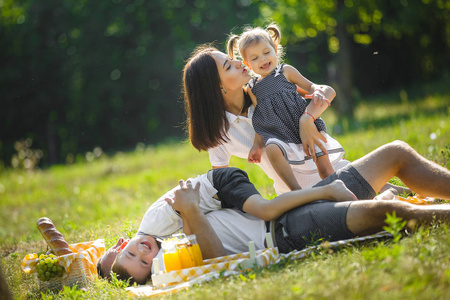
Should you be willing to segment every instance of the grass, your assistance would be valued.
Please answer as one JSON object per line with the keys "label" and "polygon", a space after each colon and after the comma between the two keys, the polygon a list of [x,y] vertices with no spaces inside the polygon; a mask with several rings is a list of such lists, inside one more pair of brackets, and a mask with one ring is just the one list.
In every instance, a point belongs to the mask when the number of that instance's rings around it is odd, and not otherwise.
{"label": "grass", "polygon": [[[14,298],[99,299],[128,298],[118,281],[112,284],[99,280],[87,291],[66,289],[59,294],[40,294],[35,277],[21,272],[20,265],[25,254],[45,250],[45,244],[34,224],[42,215],[51,218],[70,243],[104,238],[109,247],[119,235],[133,235],[137,229],[141,218],[151,203],[177,183],[178,179],[192,177],[207,171],[209,167],[208,154],[195,151],[189,144],[178,142],[145,147],[139,144],[134,151],[110,156],[103,155],[89,162],[78,162],[72,165],[58,165],[45,170],[28,171],[5,169],[0,172],[0,249],[3,272]],[[236,276],[216,280],[174,295],[178,299],[224,298],[229,299],[262,299],[369,298],[374,299],[385,298],[396,299],[412,297],[418,299],[444,299],[450,292],[450,236],[446,225],[421,229],[410,237],[397,242],[380,242],[348,247],[339,251],[319,253],[300,261],[288,262]],[[331,109],[324,114],[330,133],[346,148],[346,159],[354,160],[383,144],[398,139],[406,141],[425,157],[450,169],[450,124],[447,120],[450,110],[450,90],[444,85],[391,92],[360,103],[355,109],[355,119],[338,119]],[[274,196],[272,184],[259,168],[241,159],[232,158],[231,165],[245,169],[262,194],[270,198]]]}

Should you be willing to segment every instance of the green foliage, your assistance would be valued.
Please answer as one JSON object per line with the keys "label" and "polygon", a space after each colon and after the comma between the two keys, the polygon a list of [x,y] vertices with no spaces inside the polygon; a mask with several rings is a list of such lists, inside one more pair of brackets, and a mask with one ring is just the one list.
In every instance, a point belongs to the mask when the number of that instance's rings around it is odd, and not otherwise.
{"label": "green foliage", "polygon": [[[127,153],[104,154],[90,161],[80,161],[70,165],[55,165],[45,170],[28,171],[10,168],[0,174],[0,242],[1,266],[11,292],[15,298],[40,299],[125,299],[129,297],[120,280],[114,285],[104,280],[95,281],[86,291],[73,289],[57,294],[39,292],[36,277],[25,274],[20,268],[23,257],[27,254],[46,250],[45,243],[35,226],[36,219],[45,216],[50,217],[69,243],[105,238],[107,247],[114,245],[120,235],[134,235],[147,208],[164,193],[175,186],[179,180],[205,173],[210,167],[207,153],[195,151],[188,143],[168,143],[155,146],[141,146]],[[420,228],[409,237],[394,243],[385,242],[358,245],[330,253],[327,249],[298,261],[284,261],[280,264],[242,274],[245,280],[239,276],[223,277],[175,294],[176,299],[240,298],[245,299],[352,299],[373,298],[406,299],[441,299],[450,293],[449,259],[450,237],[447,226],[438,224],[434,227]],[[324,117],[332,133],[344,147],[347,159],[354,160],[383,144],[398,139],[405,140],[421,154],[441,165],[449,166],[450,123],[446,121],[449,95],[436,85],[424,87],[401,90],[373,98],[355,107],[355,119],[349,119],[346,127],[333,111],[327,111]],[[230,165],[245,169],[264,197],[274,196],[272,183],[257,166],[249,164],[246,160],[233,158]],[[400,95],[407,93],[407,102]],[[394,183],[402,184],[397,178]]]}
{"label": "green foliage", "polygon": [[391,214],[387,213],[386,215],[387,217],[385,221],[385,223],[389,225],[382,228],[393,235],[393,240],[394,242],[398,242],[402,236],[401,231],[405,228],[407,221],[402,219],[403,218],[396,217],[396,213],[395,211]]}
{"label": "green foliage", "polygon": [[[153,1],[135,0],[63,1],[3,0],[0,4],[0,63],[2,67],[0,82],[3,108],[0,112],[0,170],[6,165],[16,164],[14,142],[30,138],[40,158],[40,166],[71,162],[98,147],[109,153],[119,150],[131,150],[139,143],[151,144],[164,141],[169,138],[181,139],[183,135],[181,125],[185,119],[181,102],[181,72],[185,61],[197,44],[216,41],[221,50],[228,32],[247,24],[265,25],[273,19],[281,25],[283,34],[282,44],[287,47],[287,61],[298,68],[308,78],[316,82],[332,85],[338,92],[336,104],[342,117],[341,104],[346,104],[349,111],[353,108],[352,99],[364,101],[366,96],[419,82],[448,77],[449,55],[449,6],[444,0],[415,1],[293,0],[231,0],[223,1],[183,0]],[[340,81],[344,77],[349,84]]]}

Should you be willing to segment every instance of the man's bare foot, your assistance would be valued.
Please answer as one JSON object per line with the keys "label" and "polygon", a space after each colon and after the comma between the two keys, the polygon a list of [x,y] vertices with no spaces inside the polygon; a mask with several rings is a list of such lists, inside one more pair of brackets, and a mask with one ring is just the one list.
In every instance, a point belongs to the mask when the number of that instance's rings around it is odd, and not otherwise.
{"label": "man's bare foot", "polygon": [[336,180],[334,181],[328,185],[330,189],[330,200],[337,201],[353,201],[358,200],[356,196],[347,188],[342,180]]}

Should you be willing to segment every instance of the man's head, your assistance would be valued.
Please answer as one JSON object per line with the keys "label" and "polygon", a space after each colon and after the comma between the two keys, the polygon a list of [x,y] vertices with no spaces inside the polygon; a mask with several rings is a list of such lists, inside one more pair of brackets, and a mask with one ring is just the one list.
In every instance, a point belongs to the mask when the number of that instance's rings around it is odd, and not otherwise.
{"label": "man's head", "polygon": [[117,256],[112,266],[112,271],[117,274],[117,279],[126,280],[132,278],[130,282],[131,283],[135,282],[139,284],[145,284],[151,277],[151,269],[153,260],[159,252],[159,248],[157,242],[152,236],[144,235],[137,235],[129,241],[127,245],[123,248]]}
{"label": "man's head", "polygon": [[111,275],[110,275],[113,262],[114,262],[118,253],[118,250],[125,241],[124,237],[120,237],[115,245],[108,249],[104,255],[98,260],[97,265],[97,270],[100,277],[107,279],[109,279]]}

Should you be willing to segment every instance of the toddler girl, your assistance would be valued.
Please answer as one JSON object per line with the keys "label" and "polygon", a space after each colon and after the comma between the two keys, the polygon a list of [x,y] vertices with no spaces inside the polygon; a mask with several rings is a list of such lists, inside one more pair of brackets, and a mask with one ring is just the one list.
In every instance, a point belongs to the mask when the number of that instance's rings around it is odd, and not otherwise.
{"label": "toddler girl", "polygon": [[[234,60],[235,54],[239,54],[248,68],[259,76],[250,81],[248,91],[255,106],[255,110],[252,119],[253,124],[256,134],[254,146],[249,154],[249,161],[258,161],[261,152],[261,147],[265,144],[267,154],[272,165],[277,173],[291,190],[301,189],[300,185],[295,178],[291,165],[303,165],[312,159],[304,153],[299,131],[300,117],[304,114],[313,119],[315,124],[319,131],[326,132],[326,126],[322,119],[318,117],[335,96],[335,92],[331,87],[324,85],[316,85],[301,75],[299,71],[290,65],[279,63],[283,53],[280,43],[281,35],[279,28],[274,24],[270,24],[266,30],[259,28],[247,28],[240,36],[232,35],[228,42],[228,55]],[[327,153],[316,147],[316,157],[314,169],[317,169],[321,178],[325,178],[335,172],[328,154],[333,155],[332,162],[337,162],[342,158],[344,151],[341,145],[335,140],[323,133],[327,140],[325,146]],[[297,93],[297,86],[308,92],[307,98],[313,99],[316,108],[308,112],[306,100]]]}

